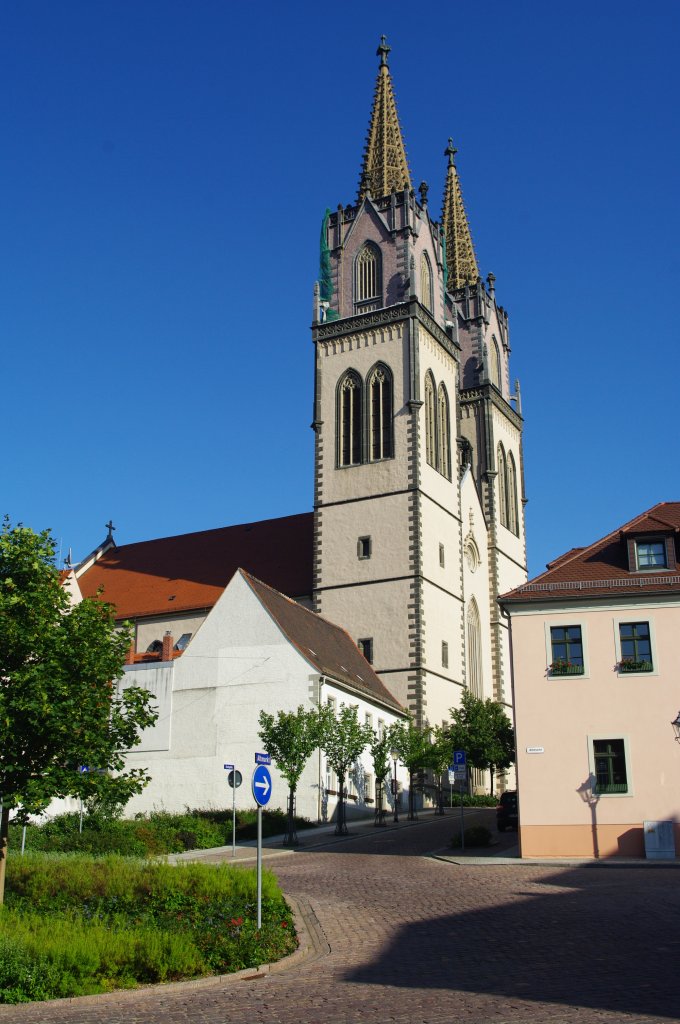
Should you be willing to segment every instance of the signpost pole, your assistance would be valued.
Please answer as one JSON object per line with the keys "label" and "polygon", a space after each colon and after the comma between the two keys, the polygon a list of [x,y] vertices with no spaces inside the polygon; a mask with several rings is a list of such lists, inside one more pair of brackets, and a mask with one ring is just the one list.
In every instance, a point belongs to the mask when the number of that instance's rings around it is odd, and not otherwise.
{"label": "signpost pole", "polygon": [[257,926],[258,932],[261,928],[262,914],[262,806],[258,804],[257,817]]}
{"label": "signpost pole", "polygon": [[234,786],[232,789],[233,802],[232,813],[232,858],[235,858],[236,848],[235,835],[236,837],[236,823],[235,800],[236,787]]}
{"label": "signpost pole", "polygon": [[464,830],[464,804],[463,800],[464,792],[464,784],[461,784],[460,799],[460,806],[461,818],[460,822],[461,842],[461,850],[463,853],[465,849]]}

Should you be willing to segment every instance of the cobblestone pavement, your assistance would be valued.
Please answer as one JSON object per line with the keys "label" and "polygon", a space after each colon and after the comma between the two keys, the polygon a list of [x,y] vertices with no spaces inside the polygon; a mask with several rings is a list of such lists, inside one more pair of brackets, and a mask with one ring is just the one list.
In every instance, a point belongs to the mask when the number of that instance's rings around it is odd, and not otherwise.
{"label": "cobblestone pavement", "polygon": [[426,855],[445,846],[457,823],[454,814],[339,841],[274,858],[268,863],[306,921],[304,950],[268,974],[176,985],[46,1004],[0,1008],[0,1024],[104,1024],[293,1024],[371,1021],[401,1024],[543,1024],[605,1024],[678,1020],[680,1013],[677,973],[680,962],[680,873],[675,865],[561,866],[486,861],[450,863]]}

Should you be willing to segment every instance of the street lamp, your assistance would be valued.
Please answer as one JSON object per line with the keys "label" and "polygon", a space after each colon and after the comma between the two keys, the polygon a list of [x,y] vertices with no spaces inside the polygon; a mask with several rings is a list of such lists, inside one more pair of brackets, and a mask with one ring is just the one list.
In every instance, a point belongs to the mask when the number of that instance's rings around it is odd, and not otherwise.
{"label": "street lamp", "polygon": [[398,812],[398,805],[397,800],[398,796],[397,777],[397,761],[400,753],[395,749],[392,749],[390,753],[394,766],[392,782],[392,788],[394,800],[394,823],[399,823]]}
{"label": "street lamp", "polygon": [[680,710],[675,719],[671,723],[674,729],[675,733],[675,737],[676,741],[680,742]]}

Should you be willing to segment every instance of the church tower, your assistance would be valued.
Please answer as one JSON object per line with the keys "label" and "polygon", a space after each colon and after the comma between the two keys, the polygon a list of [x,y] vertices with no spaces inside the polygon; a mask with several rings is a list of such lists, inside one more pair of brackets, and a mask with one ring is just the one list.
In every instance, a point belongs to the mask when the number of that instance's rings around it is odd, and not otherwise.
{"label": "church tower", "polygon": [[520,392],[510,395],[507,315],[495,302],[494,278],[480,279],[450,140],[441,222],[432,218],[425,181],[414,192],[388,65],[389,48],[383,36],[377,52],[380,61],[356,202],[326,213],[322,227],[320,279],[315,288],[312,332],[315,349],[315,560],[314,599],[316,610],[348,629],[394,696],[412,711],[420,724],[450,721],[450,708],[459,703],[462,687],[509,702],[507,630],[498,610],[497,595],[525,580]]}

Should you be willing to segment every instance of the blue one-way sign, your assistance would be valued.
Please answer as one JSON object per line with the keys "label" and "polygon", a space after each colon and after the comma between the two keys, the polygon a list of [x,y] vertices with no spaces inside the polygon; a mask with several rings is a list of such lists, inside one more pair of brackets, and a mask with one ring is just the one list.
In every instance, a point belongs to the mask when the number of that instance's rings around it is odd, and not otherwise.
{"label": "blue one-way sign", "polygon": [[265,765],[260,764],[255,768],[252,778],[252,789],[253,795],[257,803],[261,806],[265,806],[269,801],[271,797],[271,777],[269,771]]}

